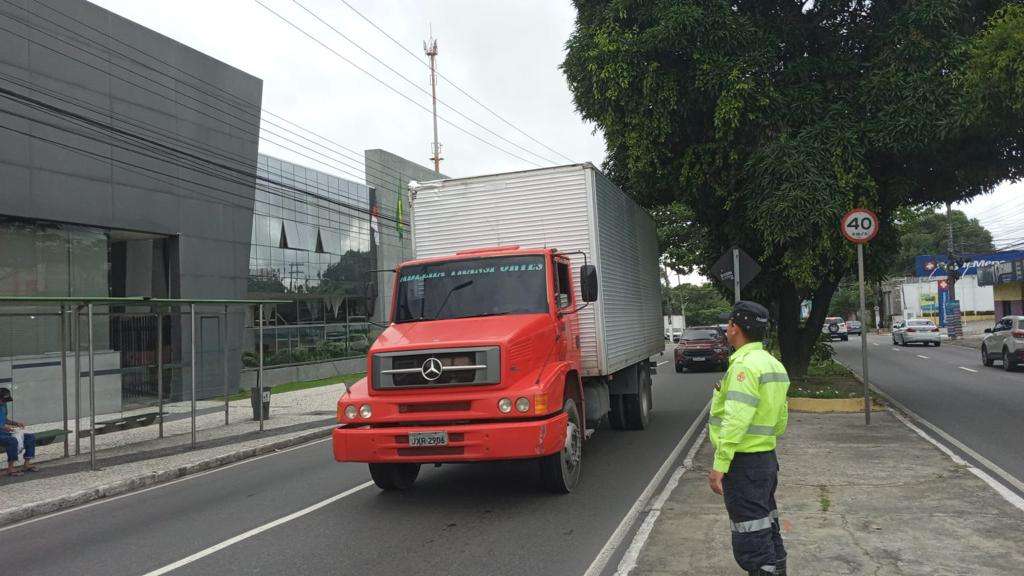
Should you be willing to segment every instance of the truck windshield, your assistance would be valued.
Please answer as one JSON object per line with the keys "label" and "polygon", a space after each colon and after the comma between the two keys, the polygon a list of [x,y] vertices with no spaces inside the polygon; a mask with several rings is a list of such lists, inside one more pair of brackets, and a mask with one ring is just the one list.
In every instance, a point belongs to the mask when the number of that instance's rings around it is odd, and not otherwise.
{"label": "truck windshield", "polygon": [[544,258],[540,256],[511,256],[462,260],[407,266],[400,269],[398,280],[397,305],[394,322],[398,323],[428,320],[515,314],[545,313],[548,309]]}

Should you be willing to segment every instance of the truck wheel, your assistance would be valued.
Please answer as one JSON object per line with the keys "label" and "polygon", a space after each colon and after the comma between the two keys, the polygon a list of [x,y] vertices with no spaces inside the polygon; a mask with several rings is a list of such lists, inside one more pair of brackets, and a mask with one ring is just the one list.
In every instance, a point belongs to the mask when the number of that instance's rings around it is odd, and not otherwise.
{"label": "truck wheel", "polygon": [[651,408],[653,403],[650,372],[645,369],[640,369],[639,380],[639,394],[622,395],[622,400],[624,407],[626,429],[635,430],[643,430],[649,425]]}
{"label": "truck wheel", "polygon": [[370,463],[369,468],[371,477],[375,484],[381,489],[387,491],[402,491],[411,488],[417,479],[420,469],[420,464],[410,463],[389,464],[387,463]]}
{"label": "truck wheel", "polygon": [[572,398],[568,398],[565,402],[563,409],[568,416],[566,442],[560,451],[540,459],[541,479],[545,489],[552,493],[567,494],[571,492],[578,483],[581,473],[583,430],[580,423],[579,413]]}

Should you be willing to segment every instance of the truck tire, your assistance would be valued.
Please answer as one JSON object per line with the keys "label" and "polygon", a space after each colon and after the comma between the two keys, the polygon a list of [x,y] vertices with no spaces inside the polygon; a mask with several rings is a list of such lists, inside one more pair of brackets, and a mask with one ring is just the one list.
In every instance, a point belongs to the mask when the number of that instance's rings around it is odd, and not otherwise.
{"label": "truck tire", "polygon": [[642,366],[639,370],[639,393],[623,395],[622,400],[625,416],[625,428],[631,430],[645,430],[650,423],[650,412],[653,405],[651,376],[649,370]]}
{"label": "truck tire", "polygon": [[560,451],[540,459],[541,480],[546,490],[553,493],[562,494],[571,493],[579,481],[581,474],[583,431],[578,410],[572,398],[566,398],[563,410],[568,416],[566,442]]}
{"label": "truck tire", "polygon": [[370,475],[375,484],[381,489],[385,491],[402,491],[411,488],[417,479],[420,469],[420,464],[412,463],[371,463],[369,466]]}

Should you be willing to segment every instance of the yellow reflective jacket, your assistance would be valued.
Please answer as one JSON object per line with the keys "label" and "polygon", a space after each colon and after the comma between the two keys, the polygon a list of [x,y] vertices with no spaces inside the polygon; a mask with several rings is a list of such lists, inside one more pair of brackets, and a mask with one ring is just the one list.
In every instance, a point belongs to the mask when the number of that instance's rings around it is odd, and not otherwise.
{"label": "yellow reflective jacket", "polygon": [[719,388],[714,392],[709,418],[709,438],[716,449],[713,468],[723,473],[728,472],[735,453],[763,452],[775,449],[777,437],[785,432],[788,420],[787,393],[789,385],[789,377],[783,365],[763,348],[760,342],[745,344],[731,355],[729,369]]}

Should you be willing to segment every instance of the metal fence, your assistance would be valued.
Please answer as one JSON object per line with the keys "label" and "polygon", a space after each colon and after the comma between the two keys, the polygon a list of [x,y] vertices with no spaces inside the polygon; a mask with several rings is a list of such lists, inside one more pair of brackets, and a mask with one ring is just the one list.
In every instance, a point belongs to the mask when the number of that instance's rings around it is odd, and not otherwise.
{"label": "metal fence", "polygon": [[[52,425],[52,429],[39,431],[44,441],[63,439],[64,458],[71,454],[70,436],[74,436],[74,454],[81,454],[83,437],[88,439],[90,466],[96,467],[96,435],[156,425],[156,437],[164,437],[165,420],[189,418],[192,449],[196,446],[196,414],[213,412],[222,401],[225,425],[230,423],[229,403],[242,366],[243,334],[247,306],[255,309],[257,347],[252,353],[258,371],[257,392],[263,398],[264,333],[262,305],[278,301],[98,298],[0,297],[0,387],[11,387],[15,397],[10,417],[33,424]],[[260,431],[263,427],[262,402],[256,402]]]}

